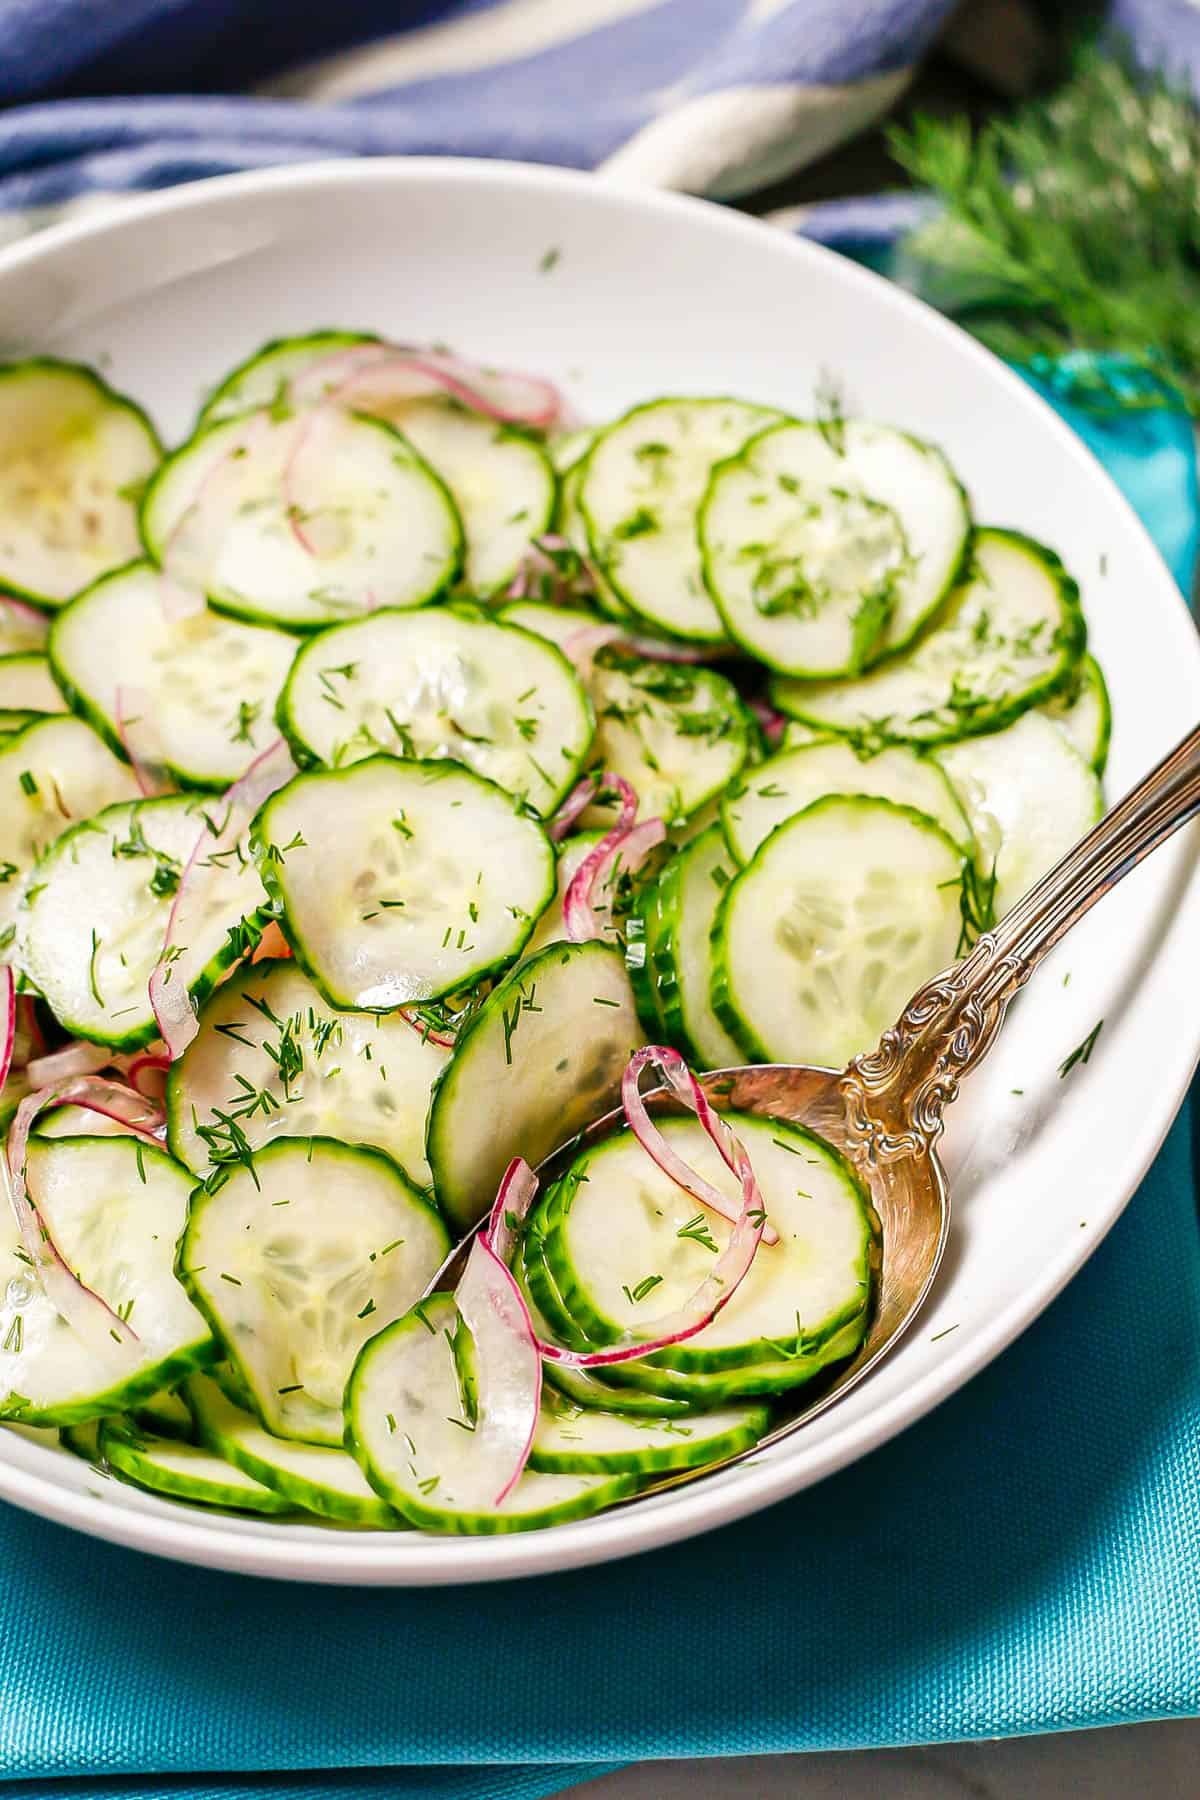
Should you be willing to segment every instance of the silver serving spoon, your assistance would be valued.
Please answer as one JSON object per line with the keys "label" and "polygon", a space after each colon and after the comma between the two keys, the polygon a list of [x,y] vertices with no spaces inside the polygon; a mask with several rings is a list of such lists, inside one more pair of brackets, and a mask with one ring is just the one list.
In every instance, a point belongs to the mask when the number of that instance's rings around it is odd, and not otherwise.
{"label": "silver serving spoon", "polygon": [[[881,1226],[882,1247],[871,1326],[859,1352],[806,1397],[802,1390],[787,1417],[742,1455],[664,1478],[636,1496],[700,1478],[779,1441],[840,1399],[882,1361],[909,1328],[930,1293],[948,1239],[951,1213],[949,1186],[936,1150],[945,1110],[957,1096],[960,1080],[981,1062],[997,1036],[1009,1003],[1051,949],[1125,875],[1200,810],[1200,730],[1199,725],[1042,878],[961,961],[920,988],[874,1050],[854,1058],[844,1071],[800,1065],[758,1065],[721,1070],[698,1077],[715,1107],[779,1118],[809,1127],[852,1159],[867,1186]],[[555,1179],[583,1146],[625,1127],[619,1108],[600,1118],[538,1166],[543,1185]],[[454,1287],[472,1234],[448,1258],[430,1289]],[[681,1112],[680,1102],[660,1090],[645,1096],[651,1110]]]}

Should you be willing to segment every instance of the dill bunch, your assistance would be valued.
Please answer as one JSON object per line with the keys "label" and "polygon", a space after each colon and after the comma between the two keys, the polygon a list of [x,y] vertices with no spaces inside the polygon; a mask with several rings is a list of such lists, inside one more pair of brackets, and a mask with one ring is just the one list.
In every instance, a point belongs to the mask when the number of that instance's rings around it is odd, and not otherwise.
{"label": "dill bunch", "polygon": [[[910,234],[901,249],[899,274],[1005,358],[1030,365],[1066,357],[1073,399],[1121,409],[1181,402],[1192,415],[1200,414],[1200,118],[1190,94],[1165,76],[1139,72],[1126,49],[1088,45],[1077,51],[1067,82],[1048,98],[1027,102],[1010,118],[988,122],[974,135],[967,120],[918,117],[909,129],[891,132],[891,149],[903,167],[941,200],[944,209]],[[1100,366],[1081,353],[1104,353],[1114,361]]]}

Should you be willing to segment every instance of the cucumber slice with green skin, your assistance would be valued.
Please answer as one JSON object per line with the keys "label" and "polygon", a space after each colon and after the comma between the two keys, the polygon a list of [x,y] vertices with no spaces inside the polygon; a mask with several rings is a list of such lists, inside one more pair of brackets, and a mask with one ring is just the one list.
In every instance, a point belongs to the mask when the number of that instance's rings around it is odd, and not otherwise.
{"label": "cucumber slice with green skin", "polygon": [[[854,1318],[839,1332],[816,1349],[806,1343],[799,1354],[718,1372],[682,1372],[660,1365],[654,1355],[588,1371],[604,1391],[601,1403],[608,1409],[671,1414],[709,1410],[745,1399],[766,1398],[787,1393],[855,1351],[862,1338],[860,1321]],[[546,1338],[580,1350],[595,1348],[565,1311],[564,1303],[543,1256],[541,1241],[527,1233],[523,1251],[521,1281],[526,1295],[538,1294],[546,1320],[552,1321]],[[566,1365],[546,1363],[546,1377],[574,1398],[582,1398],[573,1385],[580,1373]]]}
{"label": "cucumber slice with green skin", "polygon": [[[355,345],[380,342],[375,334],[336,329],[330,329],[269,341],[227,375],[211,393],[198,417],[197,426],[216,423],[253,409],[286,403],[291,382],[316,362]],[[339,369],[338,378],[344,377],[345,369]]]}
{"label": "cucumber slice with green skin", "polygon": [[172,1259],[186,1216],[191,1177],[163,1153],[139,1140],[94,1137],[48,1140],[33,1137],[28,1147],[27,1178],[30,1194],[69,1267],[116,1312],[127,1318],[139,1341],[136,1361],[122,1345],[86,1343],[56,1312],[30,1268],[10,1208],[4,1207],[0,1232],[0,1415],[42,1425],[67,1425],[112,1413],[146,1400],[214,1359],[215,1349],[207,1324],[173,1276]]}
{"label": "cucumber slice with green skin", "polygon": [[[179,1392],[162,1391],[133,1406],[129,1416],[134,1425],[155,1435],[189,1441],[195,1441],[195,1428],[192,1413]],[[205,1380],[205,1377],[192,1377],[196,1380]]]}
{"label": "cucumber slice with green skin", "polygon": [[817,800],[831,794],[874,796],[906,805],[932,818],[966,855],[973,850],[971,830],[958,797],[937,761],[905,745],[886,746],[865,754],[843,740],[831,740],[774,755],[728,792],[721,804],[721,825],[737,863],[746,863],[776,827]]}
{"label": "cucumber slice with green skin", "polygon": [[35,710],[23,709],[0,708],[0,751],[18,734],[28,726],[44,719],[49,715]]}
{"label": "cucumber slice with green skin", "polygon": [[[740,1065],[743,1053],[712,1011],[710,995],[712,975],[711,942],[712,925],[724,891],[737,869],[718,824],[714,824],[672,859],[641,904],[641,936],[645,944],[644,957],[631,951],[628,958],[636,994],[639,990],[639,975],[633,965],[641,963],[640,988],[649,989],[669,1041],[696,1067],[712,1069]],[[643,1001],[642,1015],[647,1025],[652,1024]]]}
{"label": "cucumber slice with green skin", "polygon": [[971,818],[978,845],[981,871],[995,874],[993,913],[997,920],[1099,820],[1105,807],[1099,778],[1057,725],[1039,713],[1029,713],[1001,732],[946,747],[937,754]]}
{"label": "cucumber slice with green skin", "polygon": [[451,1244],[438,1212],[387,1157],[374,1150],[316,1137],[275,1140],[194,1193],[176,1271],[223,1344],[265,1428],[277,1436],[338,1447],[342,1442],[342,1398],[353,1361],[368,1338],[411,1306],[435,1274]]}
{"label": "cucumber slice with green skin", "polygon": [[589,699],[568,660],[545,640],[502,623],[472,606],[444,606],[413,612],[386,612],[317,634],[298,653],[280,700],[279,721],[299,763],[341,767],[382,751],[408,757],[454,759],[525,800],[537,812],[548,815],[574,783],[595,728]]}
{"label": "cucumber slice with green skin", "polygon": [[589,573],[596,604],[611,620],[632,621],[636,618],[608,581],[604,572],[593,557],[586,524],[579,507],[579,496],[588,453],[597,436],[595,431],[587,434],[590,440],[584,451],[560,480],[556,524],[558,532],[583,561]]}
{"label": "cucumber slice with green skin", "polygon": [[[586,1408],[598,1408],[606,1412],[664,1419],[689,1419],[694,1410],[683,1402],[609,1384],[604,1380],[605,1370],[544,1361],[542,1377],[570,1402]],[[562,1339],[562,1331],[548,1322],[532,1296],[523,1262],[519,1261],[513,1272],[521,1288],[535,1331],[541,1340],[549,1342]]]}
{"label": "cucumber slice with green skin", "polygon": [[490,1207],[510,1158],[520,1154],[532,1167],[617,1102],[623,1071],[631,1055],[644,1041],[620,952],[598,940],[577,944],[555,944],[526,962],[496,987],[460,1034],[453,1056],[434,1089],[427,1136],[427,1152],[438,1200],[455,1227],[468,1230]]}
{"label": "cucumber slice with green skin", "polygon": [[172,621],[163,610],[163,577],[150,563],[139,562],[101,578],[55,617],[49,651],[55,677],[74,708],[120,753],[121,695],[135,755],[144,741],[151,761],[162,764],[179,784],[226,789],[276,736],[273,711],[297,649],[296,639],[285,632],[235,621],[209,610]]}
{"label": "cucumber slice with green skin", "polygon": [[346,1392],[346,1441],[374,1489],[412,1523],[430,1531],[463,1534],[493,1534],[544,1527],[589,1515],[637,1490],[638,1478],[629,1474],[592,1475],[525,1473],[501,1506],[486,1511],[460,1505],[455,1496],[474,1487],[470,1467],[473,1421],[467,1414],[452,1340],[460,1321],[453,1298],[438,1293],[371,1340],[359,1356]]}
{"label": "cucumber slice with green skin", "polygon": [[184,1389],[201,1441],[217,1455],[294,1506],[344,1523],[388,1529],[398,1528],[403,1522],[369,1485],[354,1459],[343,1449],[288,1442],[265,1431],[254,1415],[233,1404],[214,1380],[204,1376],[191,1377]]}
{"label": "cucumber slice with green skin", "polygon": [[444,481],[458,509],[466,539],[462,582],[468,591],[484,595],[496,593],[513,579],[532,540],[548,531],[555,511],[557,484],[554,469],[542,448],[529,436],[506,428],[482,414],[470,411],[454,400],[428,397],[393,408],[366,406],[367,413],[384,417],[405,435]]}
{"label": "cucumber slice with green skin", "polygon": [[163,1496],[227,1510],[271,1515],[292,1514],[296,1510],[294,1504],[205,1447],[145,1433],[123,1420],[107,1419],[101,1425],[98,1437],[98,1455],[113,1473],[135,1486]]}
{"label": "cucumber slice with green skin", "polygon": [[515,601],[503,607],[498,616],[503,621],[544,639],[563,650],[580,631],[591,629],[606,622],[601,613],[581,607],[534,601]]}
{"label": "cucumber slice with green skin", "polygon": [[54,678],[47,656],[38,650],[0,656],[0,707],[8,711],[22,711],[40,714],[61,714],[68,710],[67,703]]}
{"label": "cucumber slice with green skin", "polygon": [[[646,1359],[661,1368],[688,1373],[719,1373],[814,1352],[854,1322],[866,1334],[875,1238],[868,1198],[848,1162],[812,1133],[753,1115],[728,1113],[729,1122],[745,1144],[780,1243],[762,1248],[736,1293],[703,1331]],[[732,1230],[727,1221],[704,1211],[651,1161],[632,1132],[624,1131],[582,1152],[534,1213],[532,1226],[569,1318],[591,1344],[607,1343],[682,1304],[701,1283]],[[689,1164],[736,1201],[740,1191],[697,1121],[670,1117],[660,1122],[668,1140]]]}
{"label": "cucumber slice with green skin", "polygon": [[907,653],[856,679],[832,683],[808,683],[778,676],[769,684],[772,704],[809,725],[873,744],[901,741],[937,744],[997,729],[1066,686],[1085,646],[1086,629],[1076,587],[1053,552],[1018,533],[990,527],[977,530],[964,579],[929,629]]}
{"label": "cucumber slice with green skin", "polygon": [[697,519],[705,582],[732,639],[781,674],[810,678],[858,672],[878,655],[904,647],[938,607],[958,576],[969,538],[970,516],[963,488],[938,450],[898,430],[864,420],[829,422],[782,423],[770,427],[713,470]]}
{"label": "cucumber slice with green skin", "polygon": [[714,465],[738,451],[749,438],[780,417],[770,409],[727,398],[658,400],[636,407],[598,435],[583,467],[577,502],[587,531],[591,557],[624,605],[667,632],[695,641],[717,644],[725,642],[724,625],[705,587],[696,533],[696,513]]}
{"label": "cucumber slice with green skin", "polygon": [[198,1034],[169,1072],[166,1102],[168,1141],[173,1155],[201,1176],[244,1141],[254,1152],[277,1137],[330,1136],[347,1143],[370,1145],[391,1156],[418,1187],[432,1180],[423,1147],[432,1086],[450,1054],[398,1016],[333,1011],[291,960],[261,962],[234,975],[210,998],[201,1015]]}
{"label": "cucumber slice with green skin", "polygon": [[[140,515],[146,551],[159,566],[169,554],[173,574],[205,592],[213,606],[251,621],[311,628],[383,607],[412,607],[431,599],[452,583],[460,570],[463,547],[461,522],[443,483],[405,439],[380,420],[339,412],[294,414],[286,409],[255,412],[205,428],[164,461],[146,491]],[[302,432],[326,432],[327,442],[306,441],[302,504],[289,496],[301,481],[295,467]],[[302,529],[315,538],[318,519],[323,540],[312,553],[301,540]]]}
{"label": "cucumber slice with green skin", "polygon": [[0,584],[15,596],[52,610],[106,571],[138,555],[136,497],[163,453],[154,429],[140,408],[86,367],[46,357],[0,366]]}
{"label": "cucumber slice with green skin", "polygon": [[33,1131],[35,1137],[54,1139],[65,1137],[138,1137],[137,1133],[119,1121],[81,1107],[68,1105],[47,1108],[35,1121]]}
{"label": "cucumber slice with green skin", "polygon": [[294,952],[330,1004],[341,1009],[383,1011],[453,993],[516,960],[555,889],[555,852],[541,825],[512,795],[455,763],[376,756],[339,772],[303,774],[269,798],[251,827],[268,889],[281,909],[283,929]]}
{"label": "cucumber slice with green skin", "polygon": [[[109,806],[63,833],[38,865],[17,917],[17,955],[66,1031],[119,1049],[135,1049],[159,1034],[146,986],[161,954],[179,877],[204,829],[200,799],[169,796]],[[255,864],[246,857],[211,869],[197,900],[191,939],[171,965],[169,978],[182,984],[198,1005],[261,933],[265,896]]]}
{"label": "cucumber slice with green skin", "polygon": [[0,942],[14,927],[22,885],[30,869],[73,821],[86,819],[111,804],[140,797],[136,782],[129,768],[117,759],[88,725],[68,716],[36,719],[0,747]]}
{"label": "cucumber slice with green skin", "polygon": [[957,959],[963,939],[965,863],[961,850],[928,816],[880,798],[828,796],[775,829],[725,893],[713,929],[713,1007],[750,1060],[841,1067],[855,1055],[871,1049],[920,985]]}
{"label": "cucumber slice with green skin", "polygon": [[78,1425],[62,1427],[59,1432],[60,1445],[84,1461],[98,1466],[100,1459],[99,1438],[101,1420],[91,1420]]}
{"label": "cucumber slice with green skin", "polygon": [[1086,655],[1079,664],[1075,680],[1070,687],[1037,709],[1054,722],[1099,776],[1103,776],[1107,760],[1111,731],[1111,705],[1104,676],[1094,657]]}
{"label": "cucumber slice with green skin", "polygon": [[562,1394],[544,1388],[542,1406],[529,1457],[529,1468],[548,1473],[584,1473],[629,1472],[643,1476],[718,1463],[753,1446],[768,1428],[769,1412],[765,1406],[734,1406],[688,1417],[637,1417],[575,1404]]}
{"label": "cucumber slice with green skin", "polygon": [[[734,780],[748,760],[756,737],[753,723],[734,687],[725,677],[706,667],[644,661],[612,645],[598,652],[588,684],[597,716],[592,761],[629,781],[638,795],[640,818],[661,817],[670,824],[681,823]],[[602,815],[590,808],[584,820],[598,823]]]}
{"label": "cucumber slice with green skin", "polygon": [[[594,442],[597,434],[596,428],[580,428],[551,436],[547,441],[546,450],[552,465],[561,479],[581,463]],[[561,520],[561,504],[558,514]]]}
{"label": "cucumber slice with green skin", "polygon": [[31,606],[0,594],[0,657],[40,649],[44,646],[49,624],[46,615]]}

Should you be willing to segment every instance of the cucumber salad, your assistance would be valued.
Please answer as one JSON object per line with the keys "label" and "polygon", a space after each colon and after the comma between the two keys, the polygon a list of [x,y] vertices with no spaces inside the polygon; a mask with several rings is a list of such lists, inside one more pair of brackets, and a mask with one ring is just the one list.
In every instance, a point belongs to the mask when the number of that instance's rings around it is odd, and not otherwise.
{"label": "cucumber salad", "polygon": [[[271,342],[215,388],[185,441],[165,450],[142,407],[87,368],[43,357],[0,367],[0,1166],[0,1420],[60,1442],[109,1477],[201,1507],[365,1529],[491,1534],[575,1519],[746,1452],[866,1338],[882,1253],[877,1220],[853,1166],[810,1131],[730,1109],[695,1074],[761,1060],[838,1066],[873,1045],[919,985],[958,957],[1100,816],[1110,708],[1074,581],[1051,548],[973,516],[965,487],[939,449],[901,425],[819,411],[801,419],[733,395],[651,397],[612,421],[582,425],[550,381],[347,330]],[[585,1129],[617,1107],[625,1122],[604,1136]]]}

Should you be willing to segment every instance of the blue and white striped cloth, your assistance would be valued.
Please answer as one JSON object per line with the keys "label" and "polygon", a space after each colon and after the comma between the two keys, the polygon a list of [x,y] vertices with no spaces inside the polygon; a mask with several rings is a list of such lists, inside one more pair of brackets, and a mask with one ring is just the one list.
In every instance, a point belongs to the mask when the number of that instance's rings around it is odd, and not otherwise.
{"label": "blue and white striped cloth", "polygon": [[793,171],[867,125],[891,106],[955,8],[955,0],[341,0],[323,6],[287,0],[0,0],[0,174],[0,238],[120,194],[223,172],[345,154],[448,153],[553,162],[723,197],[744,195]]}
{"label": "blue and white striped cloth", "polygon": [[[954,0],[331,0],[0,0],[0,243],[70,212],[111,204],[123,194],[225,172],[348,154],[446,153],[552,162],[725,198],[745,196],[805,165],[886,113],[959,7]],[[1109,15],[1150,58],[1171,63],[1200,82],[1200,0],[1110,0]],[[831,241],[883,242],[910,219],[909,204],[893,200],[820,207],[802,227]],[[981,14],[975,54],[1002,0],[964,0]]]}

